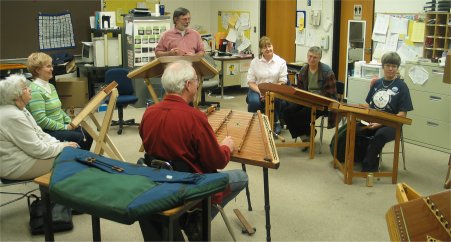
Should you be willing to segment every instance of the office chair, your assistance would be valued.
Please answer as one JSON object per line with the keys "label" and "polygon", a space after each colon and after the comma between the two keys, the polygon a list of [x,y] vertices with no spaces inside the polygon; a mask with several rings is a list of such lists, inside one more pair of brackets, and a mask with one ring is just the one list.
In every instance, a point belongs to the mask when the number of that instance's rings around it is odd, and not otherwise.
{"label": "office chair", "polygon": [[[7,202],[0,204],[0,207],[7,205],[20,200],[21,199],[27,197],[29,197],[31,193],[39,189],[37,188],[24,193],[20,192],[8,192],[0,191],[0,194],[11,195],[17,195],[20,197],[11,200]],[[31,180],[11,180],[3,179],[4,178],[0,179],[0,187],[2,188],[4,187],[16,185],[29,183],[33,181]]]}
{"label": "office chair", "polygon": [[[344,98],[344,82],[336,80],[337,97],[339,102],[342,102]],[[320,139],[319,154],[323,153],[322,152],[323,135],[323,130],[325,126],[324,121],[325,123],[325,117],[326,119],[327,115],[322,115],[321,117],[321,121],[319,126],[315,126],[320,128]]]}
{"label": "office chair", "polygon": [[140,123],[135,123],[135,119],[123,120],[123,110],[127,105],[136,103],[139,98],[134,95],[134,91],[131,79],[127,77],[129,70],[125,68],[114,68],[106,71],[105,76],[105,83],[108,84],[115,80],[118,84],[118,87],[117,87],[119,95],[117,100],[116,105],[118,112],[118,120],[111,123],[112,126],[119,125],[119,128],[117,132],[119,135],[122,134],[122,130],[124,125],[131,125],[138,126]]}
{"label": "office chair", "polygon": [[220,102],[216,101],[206,101],[206,96],[205,98],[206,92],[207,92],[216,88],[219,86],[219,80],[211,79],[209,80],[203,80],[202,88],[201,93],[201,99],[199,103],[198,102],[198,106],[204,106],[208,107],[212,105],[216,105],[219,109],[220,105]]}

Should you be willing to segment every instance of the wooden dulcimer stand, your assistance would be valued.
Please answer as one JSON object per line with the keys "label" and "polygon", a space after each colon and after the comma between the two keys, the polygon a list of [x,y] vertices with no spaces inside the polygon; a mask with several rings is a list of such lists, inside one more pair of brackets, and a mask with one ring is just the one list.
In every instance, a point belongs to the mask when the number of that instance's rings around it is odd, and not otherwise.
{"label": "wooden dulcimer stand", "polygon": [[344,176],[344,183],[348,184],[352,184],[353,177],[365,177],[369,174],[366,172],[358,172],[353,170],[354,166],[354,159],[355,143],[357,123],[358,120],[363,120],[368,122],[377,123],[387,126],[392,127],[396,129],[394,148],[394,155],[392,171],[388,172],[373,172],[374,177],[391,177],[393,184],[397,183],[399,152],[399,145],[401,134],[401,129],[403,124],[411,125],[412,120],[410,119],[385,112],[358,106],[343,104],[341,104],[337,107],[335,106],[330,109],[334,110],[347,117],[346,149],[345,154],[345,160],[343,165],[336,157],[338,138],[338,125],[336,125],[335,135],[334,166],[340,169]]}
{"label": "wooden dulcimer stand", "polygon": [[[95,142],[94,153],[101,155],[105,153],[111,158],[123,161],[125,161],[124,157],[121,154],[112,141],[108,134],[118,95],[118,92],[116,88],[119,85],[114,81],[113,81],[92,98],[89,102],[72,121],[71,125],[75,127],[81,126],[88,132]],[[94,114],[99,106],[109,96],[108,107],[103,118],[103,122],[98,121]],[[87,121],[90,117],[96,128],[92,128]]]}
{"label": "wooden dulcimer stand", "polygon": [[315,150],[315,130],[316,114],[317,110],[325,110],[332,106],[338,106],[339,102],[333,99],[299,89],[291,86],[268,83],[263,83],[258,85],[259,89],[265,96],[265,113],[269,118],[271,129],[274,127],[274,106],[276,98],[284,100],[310,108],[311,108],[310,137],[309,142],[291,143],[276,143],[277,147],[309,147],[310,160],[314,158]]}
{"label": "wooden dulcimer stand", "polygon": [[[391,241],[451,241],[451,190],[449,190],[424,197],[419,195],[417,192],[405,184],[398,184],[397,195],[399,204],[393,206],[386,212],[386,221]],[[402,189],[411,194],[400,199],[398,194],[403,193]]]}
{"label": "wooden dulcimer stand", "polygon": [[[276,148],[267,116],[262,115],[259,110],[256,114],[242,111],[235,111],[228,109],[214,110],[208,109],[207,114],[208,120],[214,131],[218,140],[222,140],[227,136],[232,136],[235,144],[234,151],[231,155],[231,160],[237,162],[242,163],[245,172],[245,164],[262,167],[263,169],[265,207],[266,221],[267,241],[271,241],[270,228],[270,212],[269,189],[269,185],[268,168],[277,170],[280,164]],[[246,193],[248,200],[249,210],[252,210],[249,198],[249,192],[247,188]]]}
{"label": "wooden dulcimer stand", "polygon": [[166,65],[175,61],[180,60],[185,60],[193,63],[193,66],[196,71],[199,81],[199,85],[197,98],[194,104],[196,108],[199,101],[202,86],[203,78],[211,78],[218,74],[218,70],[202,57],[200,56],[167,56],[163,57],[160,57],[135,70],[131,71],[127,76],[131,79],[139,78],[143,78],[152,99],[155,104],[159,102],[158,97],[155,92],[150,81],[150,78],[162,76]]}

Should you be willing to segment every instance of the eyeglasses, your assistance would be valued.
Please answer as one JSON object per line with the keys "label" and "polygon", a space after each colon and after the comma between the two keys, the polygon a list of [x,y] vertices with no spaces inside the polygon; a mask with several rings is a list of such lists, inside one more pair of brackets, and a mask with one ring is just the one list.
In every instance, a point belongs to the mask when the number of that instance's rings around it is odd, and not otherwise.
{"label": "eyeglasses", "polygon": [[196,76],[193,78],[186,81],[194,82],[198,82],[198,77]]}
{"label": "eyeglasses", "polygon": [[389,68],[396,69],[399,67],[397,65],[393,64],[385,64],[384,67]]}
{"label": "eyeglasses", "polygon": [[316,60],[320,59],[320,56],[309,54],[308,53],[308,57],[307,55],[308,59],[310,59]]}
{"label": "eyeglasses", "polygon": [[189,17],[179,17],[178,20],[185,22],[189,22],[191,18]]}

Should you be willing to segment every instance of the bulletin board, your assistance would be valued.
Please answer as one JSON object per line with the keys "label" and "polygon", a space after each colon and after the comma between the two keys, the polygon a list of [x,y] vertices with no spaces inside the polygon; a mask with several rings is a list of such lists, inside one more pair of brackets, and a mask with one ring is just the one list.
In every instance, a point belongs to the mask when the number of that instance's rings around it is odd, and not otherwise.
{"label": "bulletin board", "polygon": [[[49,0],[45,1],[27,0],[14,1],[10,0],[5,1],[3,0],[0,3],[1,30],[0,39],[0,59],[8,59],[27,58],[33,52],[39,51],[38,24],[38,13],[57,14],[69,12],[71,15],[74,33],[75,48],[63,50],[72,54],[80,54],[82,49],[81,42],[91,40],[90,33],[89,16],[93,16],[95,11],[100,11],[101,7],[101,0],[86,0],[81,3],[78,1],[65,1]],[[50,54],[62,51],[45,51]]]}
{"label": "bulletin board", "polygon": [[[240,17],[241,16],[245,14],[250,17],[250,11],[218,11],[218,32],[228,32],[228,30],[231,26],[235,26],[235,25],[237,21]],[[248,29],[244,31],[244,36],[246,36],[249,40],[250,38],[250,28],[248,28]]]}
{"label": "bulletin board", "polygon": [[225,39],[229,40],[229,44],[234,43],[234,48],[232,51],[236,51],[240,53],[250,48],[251,44],[250,37],[250,31],[251,27],[250,20],[250,11],[218,11],[218,32],[215,36],[217,46],[219,42],[220,33],[221,34],[225,35]]}
{"label": "bulletin board", "polygon": [[[373,33],[372,37],[373,43],[373,60],[378,60],[379,62],[383,54],[389,51],[396,51],[401,57],[402,62],[413,60],[422,56],[424,37],[424,26],[425,14],[399,13],[376,13],[375,15]],[[386,30],[385,34],[380,34],[381,26],[384,26]]]}

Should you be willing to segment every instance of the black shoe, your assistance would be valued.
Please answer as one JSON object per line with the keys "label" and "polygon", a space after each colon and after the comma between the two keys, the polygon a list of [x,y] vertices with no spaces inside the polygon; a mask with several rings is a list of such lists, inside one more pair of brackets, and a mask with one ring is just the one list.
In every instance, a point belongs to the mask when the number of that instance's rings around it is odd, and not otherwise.
{"label": "black shoe", "polygon": [[192,212],[187,212],[186,217],[187,215],[186,220],[184,226],[182,227],[190,242],[191,241],[202,241],[202,211],[198,209],[197,209]]}

